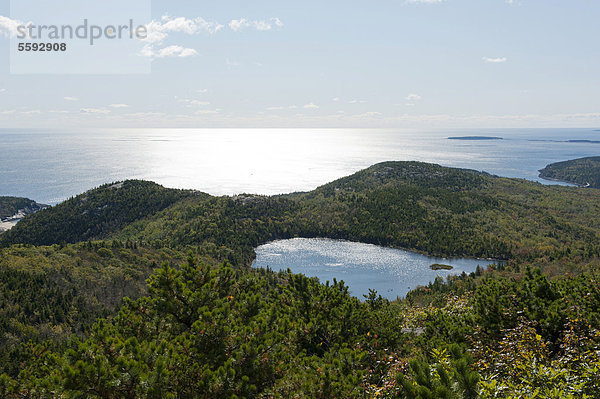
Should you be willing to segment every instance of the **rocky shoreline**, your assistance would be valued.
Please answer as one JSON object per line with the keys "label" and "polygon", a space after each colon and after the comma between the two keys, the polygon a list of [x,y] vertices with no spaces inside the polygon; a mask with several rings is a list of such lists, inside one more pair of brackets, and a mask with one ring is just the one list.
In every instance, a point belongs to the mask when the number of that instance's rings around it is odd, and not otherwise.
{"label": "rocky shoreline", "polygon": [[10,217],[0,218],[0,233],[10,230],[13,227],[21,220],[25,217],[29,215],[33,214],[43,209],[48,207],[47,205],[35,203],[33,200],[29,205],[21,209],[18,209],[16,213]]}
{"label": "rocky shoreline", "polygon": [[[565,180],[556,178],[554,178],[543,175],[544,174],[540,172],[539,177],[545,180],[550,181],[561,183],[563,183],[571,185],[575,187],[586,188],[590,187],[590,183],[582,184],[572,181]],[[542,170],[538,171],[541,172]]]}
{"label": "rocky shoreline", "polygon": [[558,162],[547,165],[544,169],[539,170],[539,176],[546,180],[554,181],[572,184],[581,187],[587,187],[596,189],[600,188],[600,156],[593,156]]}

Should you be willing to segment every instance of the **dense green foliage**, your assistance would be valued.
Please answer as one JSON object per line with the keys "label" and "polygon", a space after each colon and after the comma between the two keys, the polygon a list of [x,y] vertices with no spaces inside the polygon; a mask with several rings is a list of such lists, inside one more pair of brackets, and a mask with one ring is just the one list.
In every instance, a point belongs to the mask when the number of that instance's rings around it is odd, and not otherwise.
{"label": "dense green foliage", "polygon": [[[378,359],[385,355],[384,349],[401,347],[402,334],[397,327],[402,320],[388,302],[379,298],[363,303],[349,295],[347,288],[341,282],[326,286],[304,276],[263,271],[243,272],[224,264],[217,268],[211,268],[191,258],[178,270],[164,264],[148,282],[149,296],[136,301],[128,301],[113,320],[96,324],[86,342],[75,342],[61,357],[53,356],[44,361],[53,365],[45,374],[39,371],[37,363],[23,370],[16,381],[5,380],[10,390],[25,392],[30,389],[50,396],[60,392],[67,397],[177,398],[286,397],[344,397],[361,394],[366,376],[365,370],[378,367]],[[32,385],[32,375],[40,376],[41,380]]]}
{"label": "dense green foliage", "polygon": [[9,244],[22,243],[38,245],[49,245],[57,243],[73,243],[95,238],[104,238],[113,232],[136,220],[143,218],[167,207],[180,199],[195,194],[190,191],[167,189],[152,182],[136,181],[127,181],[122,183],[108,184],[70,199],[56,206],[48,208],[27,217],[12,229],[0,237],[0,246]]}
{"label": "dense green foliage", "polygon": [[146,293],[145,281],[156,266],[165,261],[177,263],[184,258],[181,254],[165,249],[158,251],[137,247],[133,243],[88,243],[72,246],[32,247],[14,246],[0,251],[0,371],[15,375],[19,365],[16,359],[22,351],[22,345],[30,341],[39,342],[50,340],[56,344],[61,344],[73,334],[83,336],[98,317],[110,315],[121,306],[123,297],[137,298]]}
{"label": "dense green foliage", "polygon": [[[271,197],[249,195],[218,197],[166,189],[147,182],[126,181],[122,186],[104,186],[29,218],[5,239],[4,244],[48,242],[51,246],[14,245],[0,250],[0,397],[131,398],[189,398],[278,397],[335,398],[358,397],[414,398],[592,398],[600,396],[600,219],[600,191],[548,186],[475,172],[413,162],[392,162],[377,165],[309,192]],[[269,240],[298,236],[339,238],[413,249],[433,254],[501,257],[509,260],[497,268],[437,281],[409,293],[405,300],[389,303],[374,292],[362,301],[350,296],[343,282],[320,284],[317,280],[286,272],[248,269],[256,246]],[[60,245],[60,241],[82,241],[77,244]],[[87,242],[89,237],[111,240]]]}
{"label": "dense green foliage", "polygon": [[600,396],[600,282],[598,273],[583,274],[575,278],[548,279],[537,270],[528,269],[521,278],[509,278],[497,272],[485,272],[481,278],[463,276],[454,279],[448,284],[436,283],[409,294],[407,306],[424,295],[439,304],[422,308],[411,306],[404,311],[411,328],[421,328],[423,332],[416,341],[416,346],[423,348],[428,355],[427,362],[435,368],[440,364],[440,352],[457,344],[467,347],[474,358],[476,369],[480,377],[479,396],[486,398],[499,397],[522,398],[594,398]]}
{"label": "dense green foliage", "polygon": [[23,210],[27,213],[32,213],[44,207],[44,205],[39,204],[32,200],[26,198],[12,197],[0,197],[0,219],[8,218],[15,215],[18,211]]}
{"label": "dense green foliage", "polygon": [[600,157],[585,157],[587,158],[582,158],[550,164],[540,171],[540,177],[550,179],[573,183],[588,187],[596,188],[600,188]]}

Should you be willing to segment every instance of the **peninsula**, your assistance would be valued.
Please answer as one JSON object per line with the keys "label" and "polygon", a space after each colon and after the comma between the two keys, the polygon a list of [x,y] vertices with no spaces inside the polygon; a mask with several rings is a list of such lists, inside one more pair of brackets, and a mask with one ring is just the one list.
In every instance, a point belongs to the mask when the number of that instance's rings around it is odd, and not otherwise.
{"label": "peninsula", "polygon": [[540,170],[540,177],[549,180],[565,182],[575,184],[583,187],[600,188],[600,156],[595,157],[589,157],[554,163],[546,166],[545,168]]}
{"label": "peninsula", "polygon": [[38,212],[38,211],[47,207],[47,205],[41,204],[27,198],[13,197],[0,197],[0,233],[11,229],[17,223],[26,216]]}

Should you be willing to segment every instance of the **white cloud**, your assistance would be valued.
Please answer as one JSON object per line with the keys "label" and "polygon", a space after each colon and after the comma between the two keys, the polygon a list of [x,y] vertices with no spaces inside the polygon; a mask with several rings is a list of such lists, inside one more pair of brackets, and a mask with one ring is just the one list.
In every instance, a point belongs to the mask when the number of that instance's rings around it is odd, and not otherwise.
{"label": "white cloud", "polygon": [[413,4],[421,3],[426,4],[432,4],[441,3],[445,1],[443,0],[406,0],[406,3]]}
{"label": "white cloud", "polygon": [[153,45],[145,45],[140,54],[147,57],[156,58],[170,58],[174,57],[181,58],[185,58],[198,55],[198,52],[194,49],[190,48],[186,48],[182,46],[176,45],[167,46],[167,47],[159,49],[155,49]]}
{"label": "white cloud", "polygon": [[139,55],[146,57],[150,57],[150,58],[154,57],[155,52],[154,47],[155,46],[149,45],[145,45],[140,52]]}
{"label": "white cloud", "polygon": [[247,28],[252,28],[258,31],[268,31],[274,28],[282,28],[284,25],[282,21],[278,18],[272,18],[269,20],[255,20],[251,21],[243,18],[236,20],[231,20],[228,25],[230,29],[235,32],[239,32]]}
{"label": "white cloud", "polygon": [[161,22],[157,22],[153,21],[151,24],[154,30],[162,32],[182,32],[191,35],[197,32],[199,28],[194,20],[188,19],[183,17],[172,18],[166,15],[161,18]]}
{"label": "white cloud", "polygon": [[364,100],[360,100],[354,99],[349,101],[349,104],[360,104],[358,103],[363,104],[367,102]]}
{"label": "white cloud", "polygon": [[321,108],[317,105],[311,102],[312,103],[309,103],[303,106],[304,109],[317,109]]}
{"label": "white cloud", "polygon": [[383,116],[381,112],[374,111],[370,111],[362,114],[357,115],[357,117],[362,118],[370,118]]}
{"label": "white cloud", "polygon": [[185,99],[179,99],[178,102],[187,104],[188,107],[194,107],[205,106],[210,105],[210,102],[197,100]]}
{"label": "white cloud", "polygon": [[[177,54],[178,52],[177,56],[183,58],[196,55],[198,54],[196,50],[189,48],[183,48],[180,50],[176,50]],[[179,48],[180,48],[180,46],[176,46]]]}
{"label": "white cloud", "polygon": [[17,111],[15,110],[2,110],[4,111],[0,111],[0,115],[11,115],[15,113]]}
{"label": "white cloud", "polygon": [[237,67],[241,65],[241,64],[235,61],[233,61],[228,58],[226,58],[225,63],[225,65],[229,68],[233,67]]}
{"label": "white cloud", "polygon": [[[189,35],[194,35],[202,33],[211,35],[215,34],[223,29],[225,25],[212,21],[208,21],[200,17],[192,19],[181,17],[172,17],[165,15],[158,20],[154,20],[146,25],[147,33],[146,37],[142,40],[146,44],[139,54],[143,56],[154,58],[165,58],[172,57],[185,58],[197,55],[197,51],[191,48],[185,48],[179,45],[171,45],[163,48],[157,49],[157,47],[162,46],[171,33],[179,33]],[[227,25],[237,33],[245,28],[252,28],[258,31],[266,31],[283,27],[283,24],[279,18],[272,18],[269,20],[255,20],[251,21],[244,18],[237,20],[233,20]]]}
{"label": "white cloud", "polygon": [[62,98],[67,101],[71,101],[74,102],[79,101],[79,98],[67,96]]}
{"label": "white cloud", "polygon": [[0,88],[0,93],[2,93],[6,91],[6,89],[2,88],[1,90]]}
{"label": "white cloud", "polygon": [[81,108],[80,111],[80,113],[87,114],[108,114],[112,111],[106,109],[98,108]]}
{"label": "white cloud", "polygon": [[210,105],[210,102],[204,101],[195,100],[191,100],[189,103],[190,105],[195,106],[205,106]]}
{"label": "white cloud", "polygon": [[155,54],[156,58],[175,57],[185,58],[190,56],[199,55],[195,49],[187,48],[177,45],[173,45],[165,48],[159,49]]}
{"label": "white cloud", "polygon": [[483,61],[486,63],[503,63],[507,62],[508,59],[505,57],[491,58],[487,57],[483,57]]}
{"label": "white cloud", "polygon": [[110,104],[109,107],[114,108],[127,108],[130,106],[126,104]]}
{"label": "white cloud", "polygon": [[404,105],[411,107],[416,105],[414,104],[422,99],[422,97],[421,96],[417,94],[411,93],[406,97],[407,103]]}
{"label": "white cloud", "polygon": [[272,27],[273,26],[269,23],[265,21],[255,21],[254,24],[255,29],[259,31],[267,31],[271,29]]}
{"label": "white cloud", "polygon": [[334,102],[339,102],[340,100],[340,98],[338,97],[336,97],[331,100]]}
{"label": "white cloud", "polygon": [[220,109],[217,109],[213,110],[199,110],[194,113],[197,115],[212,115],[217,114],[222,110]]}
{"label": "white cloud", "polygon": [[1,34],[7,37],[12,37],[18,34],[17,28],[22,25],[25,25],[20,21],[11,19],[7,17],[0,15],[0,34]]}
{"label": "white cloud", "polygon": [[154,118],[165,117],[166,115],[165,113],[157,112],[139,112],[137,113],[132,113],[124,115],[127,117],[136,118]]}
{"label": "white cloud", "polygon": [[265,109],[271,111],[278,110],[283,110],[286,108],[282,106],[274,106],[272,107],[268,107]]}
{"label": "white cloud", "polygon": [[250,26],[250,22],[243,18],[242,19],[230,21],[229,26],[229,28],[236,32],[238,32],[245,28]]}
{"label": "white cloud", "polygon": [[208,89],[200,89],[196,91],[198,92],[196,93],[205,94],[208,92]]}
{"label": "white cloud", "polygon": [[214,22],[207,21],[200,17],[193,19],[188,19],[184,17],[180,17],[174,18],[164,15],[160,21],[152,21],[146,25],[147,31],[147,37],[143,41],[154,44],[160,44],[168,37],[169,33],[184,33],[188,35],[192,35],[200,33],[214,34],[224,28],[224,25]]}
{"label": "white cloud", "polygon": [[200,17],[194,19],[190,19],[183,17],[172,17],[165,15],[158,21],[154,20],[146,25],[147,31],[147,37],[141,40],[146,43],[139,55],[154,58],[168,58],[172,57],[183,58],[194,56],[198,54],[196,50],[178,45],[172,45],[162,48],[157,49],[156,47],[162,45],[171,33],[180,33],[190,35],[194,35],[203,33],[212,35],[223,29],[224,25],[214,22],[207,21]]}

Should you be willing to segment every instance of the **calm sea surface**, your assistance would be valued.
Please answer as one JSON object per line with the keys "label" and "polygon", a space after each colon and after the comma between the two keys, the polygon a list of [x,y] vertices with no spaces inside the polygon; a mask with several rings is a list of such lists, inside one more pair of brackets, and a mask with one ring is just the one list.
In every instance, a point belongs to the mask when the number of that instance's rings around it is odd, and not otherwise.
{"label": "calm sea surface", "polygon": [[[589,129],[508,129],[428,131],[404,130],[300,129],[109,129],[72,131],[0,129],[0,195],[24,196],[43,203],[54,204],[104,183],[133,178],[151,180],[169,187],[196,189],[217,195],[243,193],[274,194],[309,190],[379,162],[393,160],[418,160],[449,166],[476,169],[503,176],[538,180],[536,172],[548,163],[586,156],[600,155],[600,143],[566,143],[567,140],[600,140],[600,132]],[[448,136],[498,136],[505,140],[473,141],[448,140]]]}
{"label": "calm sea surface", "polygon": [[[301,273],[307,276],[316,277],[323,283],[334,279],[343,280],[353,295],[361,299],[369,293],[369,289],[376,289],[380,295],[391,300],[405,296],[408,291],[420,285],[426,285],[438,276],[445,278],[450,275],[474,272],[479,264],[484,267],[494,261],[454,258],[435,258],[407,251],[380,247],[374,245],[327,239],[316,239],[296,238],[277,241],[258,247],[256,251],[257,257],[252,267],[263,268],[269,267],[275,271],[291,269],[295,273]],[[430,265],[440,263],[453,266],[453,270],[431,270]]]}

